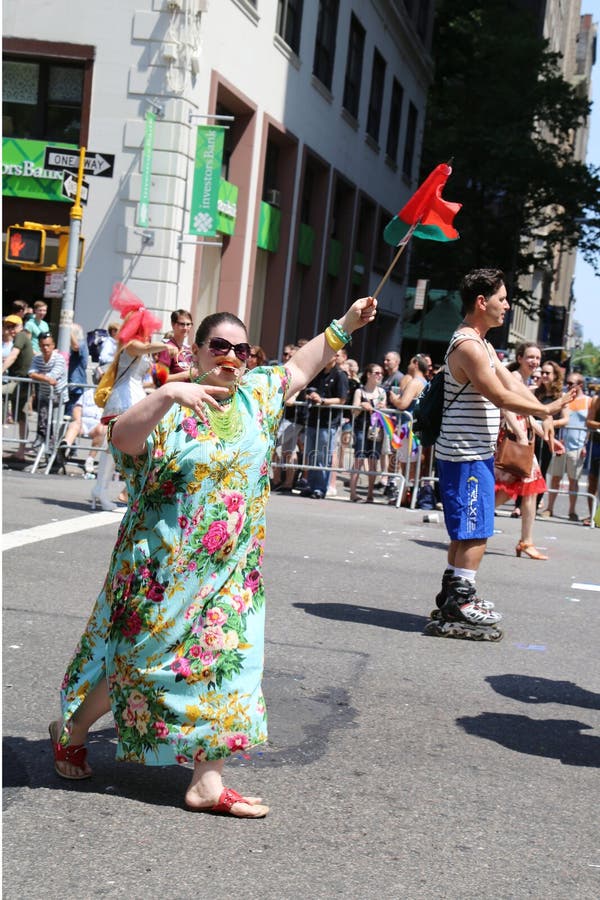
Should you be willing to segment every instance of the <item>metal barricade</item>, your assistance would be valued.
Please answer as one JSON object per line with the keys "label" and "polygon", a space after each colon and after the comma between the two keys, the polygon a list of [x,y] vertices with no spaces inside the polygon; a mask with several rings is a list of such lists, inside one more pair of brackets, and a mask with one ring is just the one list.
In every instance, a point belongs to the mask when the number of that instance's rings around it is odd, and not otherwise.
{"label": "metal barricade", "polygon": [[[58,396],[53,386],[45,385],[40,389],[40,383],[32,379],[18,378],[5,375],[3,379],[2,401],[3,447],[17,447],[17,459],[21,459],[31,473],[35,475],[45,459],[44,474],[50,474],[55,467],[60,447],[72,417],[64,414],[66,403],[63,390]],[[95,389],[93,385],[75,382],[67,384],[67,388]],[[78,449],[75,442],[68,463],[82,464],[75,454]],[[96,448],[101,452],[106,451],[106,447]],[[78,437],[76,444],[82,439]]]}
{"label": "metal barricade", "polygon": [[[64,458],[62,451],[64,440],[72,420],[72,416],[66,413],[67,403],[62,403],[56,414],[55,438],[47,446],[47,460],[44,474],[50,474],[55,467],[56,461],[60,458],[60,468],[65,472],[65,465],[66,461],[71,465],[78,465],[83,468],[85,462],[79,459],[77,454],[80,447],[81,435],[77,435],[69,448],[68,461]],[[76,382],[68,382],[67,387],[70,403],[77,402],[78,396],[74,402],[71,393],[72,389],[81,389],[81,396],[85,390],[94,390],[94,386],[86,383]],[[97,448],[106,451],[107,447]]]}
{"label": "metal barricade", "polygon": [[[598,504],[598,494],[580,490],[578,482],[590,460],[593,436],[587,427],[564,426],[560,430],[559,438],[566,447],[573,443],[577,446],[571,450],[566,449],[565,454],[554,454],[547,471],[546,476],[547,493],[557,496],[580,497],[587,498],[589,507],[591,500],[590,525],[591,529],[595,527],[595,517]],[[582,473],[576,478],[570,478],[568,472],[568,458],[571,453],[572,464],[575,468],[575,474],[578,467],[578,461],[576,457],[581,455],[583,449],[587,450],[582,460]],[[562,470],[558,487],[552,489],[551,484],[554,469],[553,462],[556,458],[558,462],[556,466]],[[577,482],[577,490],[570,490],[570,481]],[[563,489],[565,478],[569,489]],[[561,458],[565,461],[560,463]]]}
{"label": "metal barricade", "polygon": [[37,410],[34,403],[36,396],[36,383],[31,379],[3,375],[2,384],[2,408],[3,442],[4,446],[16,447],[18,456],[24,458],[26,450],[35,451],[39,449],[35,438],[31,441],[30,432],[36,427],[37,417]]}
{"label": "metal barricade", "polygon": [[[309,415],[312,405],[302,400],[286,406],[285,418],[281,422],[272,465],[273,473],[284,473],[291,469],[305,475],[311,471],[326,470],[349,478],[355,470],[354,452],[358,443],[365,451],[369,466],[360,469],[360,475],[369,477],[387,475],[396,482],[397,494],[395,502],[397,506],[401,505],[408,478],[403,471],[407,459],[411,459],[413,445],[411,424],[412,414],[392,409],[379,410],[393,423],[394,430],[397,423],[406,426],[406,434],[400,448],[390,450],[394,463],[388,473],[384,473],[376,466],[382,454],[383,440],[371,430],[370,415],[366,414],[359,429],[353,426],[356,415],[364,412],[362,408],[344,404],[319,406],[318,419],[314,425],[308,425]],[[332,459],[344,433],[348,435],[348,428],[352,436],[352,444],[343,444],[338,465]],[[413,463],[420,459],[421,448],[417,447]]]}
{"label": "metal barricade", "polygon": [[[411,509],[416,507],[419,489],[426,483],[436,484],[439,480],[435,474],[435,448],[431,447],[424,451],[421,447],[417,459],[417,467],[414,480],[414,486],[410,504]],[[596,494],[580,490],[572,491],[562,487],[566,474],[561,477],[561,483],[557,489],[551,488],[550,469],[545,478],[547,486],[546,493],[564,496],[574,496],[585,498],[591,502],[590,525],[594,528],[594,519],[598,504],[598,498]],[[587,459],[589,459],[590,435],[587,428],[563,427],[561,431],[561,439],[567,439],[567,432],[584,432],[587,438],[588,454]]]}

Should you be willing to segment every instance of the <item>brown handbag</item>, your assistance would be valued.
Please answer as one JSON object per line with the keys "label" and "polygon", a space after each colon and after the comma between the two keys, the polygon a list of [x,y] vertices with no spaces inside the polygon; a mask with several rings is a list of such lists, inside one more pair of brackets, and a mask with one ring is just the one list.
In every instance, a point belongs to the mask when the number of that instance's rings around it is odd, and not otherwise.
{"label": "brown handbag", "polygon": [[528,444],[518,443],[516,435],[506,429],[498,444],[495,459],[495,466],[519,478],[530,478],[532,470],[534,453],[534,435],[533,430],[528,428]]}

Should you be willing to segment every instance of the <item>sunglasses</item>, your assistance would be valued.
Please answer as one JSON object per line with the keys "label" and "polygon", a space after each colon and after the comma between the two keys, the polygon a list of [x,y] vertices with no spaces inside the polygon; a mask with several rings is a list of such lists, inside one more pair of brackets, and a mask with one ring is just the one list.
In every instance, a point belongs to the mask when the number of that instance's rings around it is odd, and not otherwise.
{"label": "sunglasses", "polygon": [[245,362],[251,355],[251,346],[246,342],[234,344],[223,338],[215,337],[202,344],[207,344],[209,351],[213,356],[220,356],[227,355],[232,349],[235,355],[240,361]]}
{"label": "sunglasses", "polygon": [[567,381],[566,384],[569,387],[578,386],[583,384],[583,382],[579,381]]}

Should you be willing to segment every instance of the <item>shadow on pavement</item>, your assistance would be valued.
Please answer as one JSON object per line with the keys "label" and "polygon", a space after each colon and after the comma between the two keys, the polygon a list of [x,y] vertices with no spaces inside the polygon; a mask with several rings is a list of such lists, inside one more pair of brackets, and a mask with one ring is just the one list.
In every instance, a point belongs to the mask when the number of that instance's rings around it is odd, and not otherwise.
{"label": "shadow on pavement", "polygon": [[293,604],[294,608],[299,608],[310,614],[318,617],[369,625],[409,632],[421,632],[430,618],[407,613],[390,610],[339,603],[298,603]]}
{"label": "shadow on pavement", "polygon": [[448,550],[449,539],[445,541],[426,540],[422,539],[413,538],[409,538],[410,541],[420,546],[426,547],[432,549],[436,548],[447,552]]}
{"label": "shadow on pavement", "polygon": [[77,781],[71,781],[60,778],[55,774],[50,739],[30,740],[20,736],[8,736],[3,739],[3,784],[5,809],[19,794],[19,789],[25,787],[32,789],[40,788],[73,791],[90,794],[113,794],[148,804],[183,808],[183,796],[191,775],[191,770],[180,767],[155,767],[115,761],[114,728],[90,733],[88,745],[90,749],[90,763],[94,770],[93,778]]}
{"label": "shadow on pavement", "polygon": [[[431,549],[440,549],[447,553],[448,550],[448,545],[449,541],[430,541],[422,539],[412,538],[408,539],[413,543]],[[488,546],[486,548],[485,557],[497,555],[495,556],[505,557],[508,553],[501,551],[495,551]]]}
{"label": "shadow on pavement", "polygon": [[489,676],[485,679],[497,693],[527,703],[557,703],[600,711],[600,694],[582,688],[572,682],[559,680],[554,680],[516,674],[504,674],[506,675]]}
{"label": "shadow on pavement", "polygon": [[22,460],[9,456],[4,456],[2,461],[3,469],[10,469],[16,471],[23,471],[33,465],[33,460],[29,459]]}
{"label": "shadow on pavement", "polygon": [[500,745],[517,752],[559,760],[563,765],[600,767],[600,738],[582,734],[583,730],[592,728],[592,726],[573,720],[561,720],[557,719],[535,720],[526,716],[491,713],[483,713],[478,716],[457,718],[456,722],[467,734],[494,741]]}
{"label": "shadow on pavement", "polygon": [[82,502],[80,501],[70,501],[56,498],[46,497],[38,497],[39,501],[44,504],[66,509],[70,509],[78,511],[91,511],[91,500]]}

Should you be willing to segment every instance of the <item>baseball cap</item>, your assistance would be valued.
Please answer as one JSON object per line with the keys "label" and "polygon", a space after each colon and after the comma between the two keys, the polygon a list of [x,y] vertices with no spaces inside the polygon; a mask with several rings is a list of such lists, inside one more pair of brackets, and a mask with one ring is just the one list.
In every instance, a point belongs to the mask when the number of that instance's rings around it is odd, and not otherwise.
{"label": "baseball cap", "polygon": [[22,319],[18,316],[12,314],[4,317],[3,321],[10,324],[17,325],[22,325]]}

